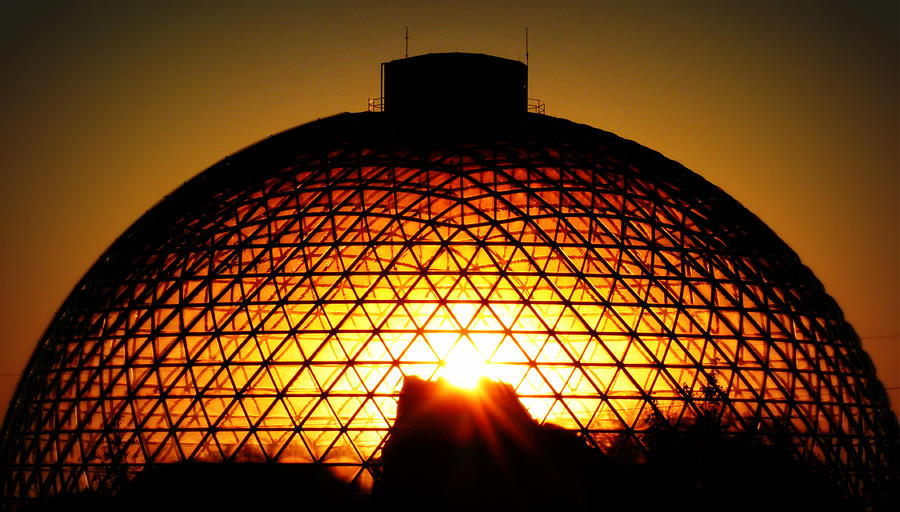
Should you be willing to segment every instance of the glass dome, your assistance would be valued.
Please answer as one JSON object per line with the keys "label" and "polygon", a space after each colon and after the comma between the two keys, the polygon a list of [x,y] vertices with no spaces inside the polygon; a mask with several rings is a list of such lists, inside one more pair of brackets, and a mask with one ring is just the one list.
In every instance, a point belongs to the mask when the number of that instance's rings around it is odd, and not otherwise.
{"label": "glass dome", "polygon": [[295,128],[233,155],[189,181],[145,215],[109,248],[67,299],[35,351],[4,422],[0,452],[2,494],[11,501],[92,489],[112,457],[133,475],[149,464],[186,461],[241,461],[324,464],[364,489],[371,485],[405,374],[464,381],[482,375],[511,384],[533,418],[577,431],[611,458],[640,458],[653,417],[661,413],[678,428],[711,411],[733,432],[754,435],[773,425],[787,426],[796,457],[825,469],[849,497],[865,500],[889,479],[888,453],[896,422],[871,363],[837,305],[789,247],[749,211],[700,176],[650,150],[604,131],[533,113],[516,128],[488,135],[442,137],[398,132],[389,112],[338,115]]}

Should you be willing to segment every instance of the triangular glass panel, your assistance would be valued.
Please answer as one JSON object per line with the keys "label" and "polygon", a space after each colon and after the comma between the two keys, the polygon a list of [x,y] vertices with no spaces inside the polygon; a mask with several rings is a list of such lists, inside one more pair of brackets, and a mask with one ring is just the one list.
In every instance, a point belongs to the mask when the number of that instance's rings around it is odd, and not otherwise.
{"label": "triangular glass panel", "polygon": [[232,460],[238,462],[248,462],[259,463],[269,461],[266,451],[261,446],[255,433],[247,436],[241,446],[233,455]]}
{"label": "triangular glass panel", "polygon": [[267,407],[267,411],[260,421],[259,426],[270,432],[274,432],[274,429],[290,429],[294,427],[293,416],[288,410],[282,399],[278,399]]}
{"label": "triangular glass panel", "polygon": [[601,398],[575,397],[564,398],[563,401],[571,412],[576,423],[570,428],[577,429],[587,428],[591,420],[602,404]]}
{"label": "triangular glass panel", "polygon": [[499,345],[490,358],[490,363],[528,363],[529,359],[525,351],[510,337],[506,336],[502,340]]}
{"label": "triangular glass panel", "polygon": [[301,424],[304,420],[318,403],[320,398],[313,396],[296,396],[288,395],[283,401],[292,419],[295,424]]}
{"label": "triangular glass panel", "polygon": [[196,447],[190,459],[202,462],[219,462],[225,458],[218,445],[215,437],[211,434],[207,434]]}
{"label": "triangular glass panel", "polygon": [[320,399],[306,417],[302,421],[302,426],[305,431],[313,429],[322,429],[326,428],[335,429],[340,428],[340,422],[325,399]]}
{"label": "triangular glass panel", "polygon": [[520,395],[541,395],[552,396],[556,393],[546,381],[537,368],[530,368],[523,379],[516,388],[516,392]]}
{"label": "triangular glass panel", "polygon": [[[361,305],[373,326],[378,327],[386,326],[385,322],[394,312],[405,313],[401,311],[394,311],[399,309],[397,302],[386,302],[396,300],[392,295],[389,297],[379,297],[378,301],[372,300],[366,301]],[[400,323],[399,319],[395,322]]]}
{"label": "triangular glass panel", "polygon": [[560,400],[556,400],[546,417],[546,422],[567,429],[576,429],[580,428],[578,422],[573,415],[567,408],[564,402]]}
{"label": "triangular glass panel", "polygon": [[575,370],[575,368],[570,366],[554,365],[543,365],[539,364],[537,368],[543,376],[545,381],[547,382],[556,393],[563,393],[565,390],[565,386]]}
{"label": "triangular glass panel", "polygon": [[318,362],[330,362],[345,361],[348,359],[339,340],[336,336],[329,336],[312,354],[311,360]]}
{"label": "triangular glass panel", "polygon": [[342,394],[349,393],[362,394],[367,393],[362,381],[352,367],[348,367],[334,383],[328,392]]}
{"label": "triangular glass panel", "polygon": [[384,431],[361,430],[363,431],[351,431],[347,434],[363,461],[370,461],[373,457],[381,444],[382,440],[385,435]]}
{"label": "triangular glass panel", "polygon": [[340,430],[317,430],[305,429],[300,432],[300,435],[312,456],[315,461],[320,462],[322,458],[339,434]]}
{"label": "triangular glass panel", "polygon": [[322,462],[331,463],[354,464],[358,464],[362,461],[353,444],[345,432],[336,438],[330,449],[326,452],[321,460]]}
{"label": "triangular glass panel", "polygon": [[405,300],[439,301],[440,299],[433,286],[426,276],[422,275],[413,285],[405,296]]}
{"label": "triangular glass panel", "polygon": [[406,349],[400,357],[400,361],[405,362],[414,362],[418,363],[423,362],[437,362],[438,357],[425,338],[418,335]]}
{"label": "triangular glass panel", "polygon": [[413,327],[418,328],[423,328],[430,319],[438,307],[437,303],[428,302],[424,303],[420,303],[409,302],[401,305],[392,317],[397,316],[397,312],[402,309],[406,311],[409,318],[411,318],[413,322]]}
{"label": "triangular glass panel", "polygon": [[346,367],[341,364],[313,364],[308,368],[312,373],[315,380],[323,391],[329,391],[331,387],[341,374]]}
{"label": "triangular glass panel", "polygon": [[609,389],[616,374],[617,369],[615,366],[607,365],[597,366],[582,366],[586,376],[593,382],[593,385],[603,393],[606,393]]}
{"label": "triangular glass panel", "polygon": [[481,297],[473,283],[468,279],[470,278],[463,276],[465,277],[458,278],[453,286],[446,295],[446,299],[449,301],[466,301],[472,303],[476,303],[481,301]]}
{"label": "triangular glass panel", "polygon": [[[387,429],[391,426],[383,414],[372,399],[367,399],[359,409],[349,425],[354,429],[363,429],[367,430],[374,429]],[[370,439],[374,444],[370,447],[373,451],[380,442],[380,435],[377,441]],[[365,439],[365,436],[360,437]]]}

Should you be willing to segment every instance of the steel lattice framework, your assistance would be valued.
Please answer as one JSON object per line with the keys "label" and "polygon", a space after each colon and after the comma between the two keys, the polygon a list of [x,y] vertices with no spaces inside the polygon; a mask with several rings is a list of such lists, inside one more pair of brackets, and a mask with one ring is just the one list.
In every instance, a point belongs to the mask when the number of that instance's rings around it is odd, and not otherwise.
{"label": "steel lattice framework", "polygon": [[[135,471],[151,463],[193,460],[305,462],[331,465],[344,478],[368,486],[393,417],[403,375],[437,378],[456,354],[477,355],[491,377],[511,383],[534,418],[581,431],[610,457],[641,451],[649,417],[656,411],[683,425],[711,406],[735,433],[754,433],[766,424],[788,425],[798,458],[827,468],[849,496],[866,498],[868,484],[889,478],[887,450],[896,421],[868,356],[832,298],[792,251],[754,215],[698,175],[648,149],[600,130],[530,113],[522,129],[499,137],[470,137],[442,143],[392,134],[388,113],[343,114],[290,130],[224,160],[167,197],[117,240],[77,286],[52,323],[29,364],[4,423],[2,435],[2,494],[15,500],[89,489],[112,454]],[[712,381],[728,396],[711,398],[699,390]]]}

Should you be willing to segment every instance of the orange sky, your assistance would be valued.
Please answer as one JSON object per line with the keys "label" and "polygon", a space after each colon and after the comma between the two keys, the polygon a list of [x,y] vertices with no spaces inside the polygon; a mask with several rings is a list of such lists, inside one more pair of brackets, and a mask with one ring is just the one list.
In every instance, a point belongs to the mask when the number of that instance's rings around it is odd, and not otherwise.
{"label": "orange sky", "polygon": [[654,149],[696,171],[732,195],[771,226],[816,273],[859,333],[892,397],[894,411],[900,411],[900,130],[898,90],[898,7],[896,1],[843,2],[801,1],[715,2],[552,2],[485,2],[479,7],[454,2],[322,2],[322,8],[269,2],[150,2],[92,2],[76,8],[63,1],[0,7],[0,238],[0,412],[4,412],[16,381],[44,329],[73,286],[114,239],[163,196],[216,161],[271,134],[320,117],[365,109],[367,98],[379,95],[379,63],[403,56],[403,28],[409,25],[409,54],[466,50],[524,59],[524,26],[530,33],[530,95],[546,101],[547,113],[608,130]]}

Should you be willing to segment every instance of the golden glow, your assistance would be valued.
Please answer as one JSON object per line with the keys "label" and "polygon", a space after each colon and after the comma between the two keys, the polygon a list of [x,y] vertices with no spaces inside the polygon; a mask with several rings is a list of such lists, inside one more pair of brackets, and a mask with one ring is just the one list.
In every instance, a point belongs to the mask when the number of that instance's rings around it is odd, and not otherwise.
{"label": "golden glow", "polygon": [[[140,363],[112,391],[152,399],[135,401],[134,421],[162,427],[172,421],[190,429],[174,443],[163,435],[149,434],[145,442],[156,461],[236,459],[335,463],[345,478],[365,483],[372,477],[358,465],[378,455],[380,442],[396,416],[396,399],[404,375],[446,380],[459,387],[474,388],[482,377],[511,384],[535,420],[592,432],[635,426],[648,395],[663,408],[683,403],[680,384],[697,380],[695,365],[726,354],[705,349],[702,333],[734,336],[733,326],[753,327],[738,311],[695,309],[691,318],[665,304],[677,292],[685,305],[704,305],[714,285],[700,282],[689,293],[661,288],[640,279],[615,277],[610,261],[636,274],[649,252],[635,249],[627,256],[583,242],[588,233],[602,245],[616,242],[610,234],[622,231],[617,212],[602,218],[587,212],[560,219],[532,206],[526,194],[508,196],[518,209],[533,208],[534,219],[507,221],[514,238],[496,237],[490,222],[470,223],[481,214],[435,198],[425,202],[417,189],[386,197],[379,193],[353,194],[351,190],[333,189],[325,194],[339,209],[315,207],[323,193],[319,181],[301,174],[309,183],[295,192],[293,183],[283,194],[299,196],[296,201],[269,200],[281,218],[302,218],[300,226],[275,228],[282,244],[308,243],[300,253],[277,248],[264,260],[255,246],[238,249],[241,261],[259,262],[236,290],[231,280],[179,280],[180,294],[197,304],[132,310],[128,330],[107,332],[111,336],[135,336],[123,351],[110,339],[111,367]],[[223,230],[255,237],[257,222],[267,222],[272,212],[239,209],[236,215],[223,218]],[[369,205],[361,233],[335,251],[334,240],[346,240],[363,204]],[[518,210],[477,201],[498,219],[514,219]],[[444,224],[466,226],[468,231],[430,228],[424,221],[437,215]],[[632,236],[650,236],[647,226],[636,221],[628,229]],[[285,271],[274,280],[254,276],[278,265]],[[102,422],[101,409],[78,408],[99,426]],[[661,259],[679,257],[664,251],[657,258],[656,276],[667,276]],[[223,430],[214,437],[200,433],[208,420]],[[154,403],[160,389],[168,390],[167,411]],[[719,283],[718,296],[738,296],[738,289]],[[765,388],[766,397],[779,397],[779,386]],[[410,212],[402,222],[392,221],[399,209]],[[280,177],[265,185],[270,191],[282,187]],[[654,306],[645,309],[636,305],[636,295]],[[362,175],[378,175],[380,168],[362,168]],[[754,394],[734,389],[735,398],[750,398]],[[171,283],[162,282],[156,295],[164,296]],[[253,428],[257,434],[248,442],[241,433]],[[222,240],[227,252],[240,238]],[[668,331],[682,336],[678,344],[671,344]],[[665,374],[654,368],[657,360],[668,366]],[[253,294],[254,300],[242,306],[239,298]],[[256,370],[262,361],[271,361],[266,372]],[[199,401],[190,400],[196,389],[204,389]],[[560,246],[545,243],[543,236],[551,236]],[[238,402],[232,398],[237,390],[246,390]],[[418,170],[396,168],[397,176]],[[281,300],[285,306],[273,310],[270,304]],[[154,369],[152,362],[161,356],[163,364]],[[366,241],[379,232],[377,245]],[[752,380],[762,371],[746,371]]]}
{"label": "golden glow", "polygon": [[[394,420],[404,376],[412,375],[473,389],[482,378],[508,383],[535,420],[579,431],[614,455],[624,434],[646,428],[650,402],[673,417],[692,418],[692,398],[708,377],[697,368],[715,368],[735,414],[751,418],[765,402],[769,416],[779,415],[789,400],[815,408],[815,400],[850,403],[855,389],[818,382],[813,361],[826,358],[852,359],[846,347],[824,343],[814,333],[830,331],[821,318],[789,310],[782,300],[789,292],[755,275],[756,261],[733,261],[710,250],[680,245],[700,243],[702,204],[630,171],[625,182],[618,173],[595,172],[586,164],[533,166],[522,159],[559,162],[558,149],[527,153],[516,147],[462,149],[458,155],[427,154],[415,165],[407,165],[404,154],[384,165],[359,166],[365,158],[339,151],[283,169],[255,189],[222,200],[214,215],[182,226],[189,247],[198,232],[210,233],[211,244],[195,251],[149,252],[133,280],[111,288],[103,309],[84,316],[86,331],[51,346],[70,351],[50,373],[46,388],[62,394],[41,424],[79,433],[80,443],[59,443],[72,475],[85,472],[73,447],[105,444],[103,426],[117,414],[121,424],[142,426],[129,432],[128,463],[135,465],[193,460],[327,463],[340,478],[367,488],[374,481],[370,469]],[[434,163],[453,161],[449,171]]]}
{"label": "golden glow", "polygon": [[471,389],[476,387],[480,379],[489,376],[491,370],[486,360],[467,337],[462,337],[444,360],[442,368],[438,371],[437,375],[446,379],[452,384],[456,386]]}

